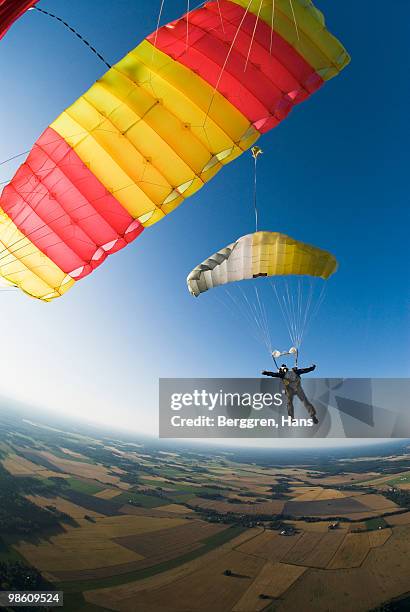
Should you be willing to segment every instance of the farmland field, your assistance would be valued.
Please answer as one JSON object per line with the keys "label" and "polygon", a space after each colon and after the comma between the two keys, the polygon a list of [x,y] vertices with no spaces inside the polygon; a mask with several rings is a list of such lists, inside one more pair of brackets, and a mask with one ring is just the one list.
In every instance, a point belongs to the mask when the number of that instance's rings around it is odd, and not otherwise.
{"label": "farmland field", "polygon": [[293,456],[291,464],[276,448],[263,457],[220,450],[161,448],[139,440],[110,439],[109,435],[65,430],[61,427],[4,417],[0,412],[0,562],[11,564],[20,561],[27,570],[37,571],[56,588],[66,591],[66,612],[94,612],[112,610],[149,612],[324,612],[364,612],[407,593],[410,568],[410,502],[405,494],[410,466],[410,455],[404,447],[384,457],[380,447],[375,457],[338,458],[301,454],[297,464]]}

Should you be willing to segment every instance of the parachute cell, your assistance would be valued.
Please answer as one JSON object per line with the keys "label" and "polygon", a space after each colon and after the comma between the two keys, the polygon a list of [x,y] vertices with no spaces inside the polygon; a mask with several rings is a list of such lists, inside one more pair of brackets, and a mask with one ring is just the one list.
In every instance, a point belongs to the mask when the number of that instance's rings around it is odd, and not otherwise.
{"label": "parachute cell", "polygon": [[0,0],[0,39],[2,38],[14,22],[22,16],[25,12],[36,4],[39,0]]}
{"label": "parachute cell", "polygon": [[144,228],[157,222],[197,191],[223,167],[252,146],[261,134],[278,125],[295,105],[305,99],[344,68],[350,59],[343,47],[325,28],[323,17],[308,0],[276,0],[224,1],[212,2],[157,30],[112,68],[54,122],[46,130],[34,146],[26,161],[3,192],[0,202],[2,210],[0,233],[0,275],[30,295],[47,301],[59,296],[102,263],[108,255],[122,248],[142,232]]}
{"label": "parachute cell", "polygon": [[198,266],[190,273],[187,279],[188,288],[192,295],[197,296],[211,288],[236,281],[271,276],[285,276],[304,275],[328,279],[337,269],[337,262],[334,256],[326,251],[293,239],[281,233],[261,231],[243,237],[213,255]]}

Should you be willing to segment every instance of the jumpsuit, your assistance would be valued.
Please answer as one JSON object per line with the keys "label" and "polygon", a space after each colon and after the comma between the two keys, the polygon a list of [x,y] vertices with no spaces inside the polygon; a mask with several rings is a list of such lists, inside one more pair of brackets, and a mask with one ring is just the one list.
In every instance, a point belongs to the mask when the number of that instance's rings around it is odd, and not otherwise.
{"label": "jumpsuit", "polygon": [[293,368],[285,372],[266,372],[266,375],[273,377],[282,379],[284,386],[287,399],[287,408],[288,414],[293,420],[294,416],[294,409],[293,400],[296,395],[304,405],[307,411],[311,417],[316,416],[316,411],[314,407],[307,397],[302,387],[300,375],[313,371],[315,366],[312,367],[303,369]]}

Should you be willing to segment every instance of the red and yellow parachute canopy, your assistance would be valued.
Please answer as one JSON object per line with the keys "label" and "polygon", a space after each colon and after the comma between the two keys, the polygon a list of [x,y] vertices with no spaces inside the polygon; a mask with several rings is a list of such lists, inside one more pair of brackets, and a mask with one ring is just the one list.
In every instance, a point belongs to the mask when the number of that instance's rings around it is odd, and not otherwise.
{"label": "red and yellow parachute canopy", "polygon": [[323,15],[307,0],[220,0],[210,2],[157,30],[113,67],[46,129],[9,185],[4,189],[0,202],[0,273],[6,280],[34,297],[48,301],[61,295],[76,282],[89,274],[110,255],[135,239],[146,227],[157,222],[197,191],[223,167],[252,146],[261,134],[277,126],[295,105],[306,99],[347,65],[349,57],[342,45],[326,29]]}
{"label": "red and yellow parachute canopy", "polygon": [[2,38],[14,22],[25,12],[36,4],[39,0],[0,0],[0,39]]}

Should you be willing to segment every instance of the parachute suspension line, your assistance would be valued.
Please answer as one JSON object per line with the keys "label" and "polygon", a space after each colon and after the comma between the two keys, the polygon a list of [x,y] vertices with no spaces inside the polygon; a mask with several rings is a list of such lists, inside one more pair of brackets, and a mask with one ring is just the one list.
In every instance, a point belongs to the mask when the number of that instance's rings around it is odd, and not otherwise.
{"label": "parachute suspension line", "polygon": [[189,43],[189,20],[190,4],[190,0],[187,0],[187,5],[186,24],[186,52],[188,55]]}
{"label": "parachute suspension line", "polygon": [[322,288],[318,299],[312,311],[312,313],[308,321],[307,325],[307,329],[308,331],[310,325],[316,317],[318,313],[325,298],[327,289],[327,283],[323,283],[323,287]]}
{"label": "parachute suspension line", "polygon": [[258,218],[257,195],[257,165],[258,157],[264,153],[258,146],[253,146],[251,149],[251,153],[254,160],[254,174],[253,197],[253,203],[255,218],[255,231],[258,232]]}
{"label": "parachute suspension line", "polygon": [[299,335],[298,339],[299,347],[301,342],[300,335],[302,316],[302,293],[301,280],[302,279],[298,278],[298,288],[297,301],[298,309],[297,307],[298,323]]}
{"label": "parachute suspension line", "polygon": [[245,292],[242,287],[238,287],[241,294],[241,299],[236,299],[228,293],[242,315],[248,322],[252,335],[258,342],[265,346],[268,352],[271,353],[272,349],[272,344],[270,336],[269,327],[266,310],[265,310],[256,287],[254,287],[255,293],[255,299],[252,301]]}
{"label": "parachute suspension line", "polygon": [[269,352],[272,353],[272,343],[270,333],[269,323],[267,314],[265,306],[263,302],[260,298],[258,290],[256,286],[254,287],[257,301],[259,308],[261,317],[261,321],[265,334],[266,340],[266,344]]}
{"label": "parachute suspension line", "polygon": [[251,335],[258,344],[266,345],[268,352],[269,348],[267,345],[265,334],[258,320],[255,316],[254,310],[245,293],[241,291],[243,300],[233,294],[225,287],[225,294],[230,301],[226,301],[216,296],[215,296],[218,301],[220,301],[227,310],[236,317],[242,318],[245,322]]}
{"label": "parachute suspension line", "polygon": [[281,300],[275,283],[272,279],[271,281],[271,285],[275,293],[282,315],[284,321],[288,331],[290,339],[293,340],[292,336],[292,332],[291,328],[289,324],[289,318],[286,313],[286,311],[283,304],[282,305],[282,300]]}
{"label": "parachute suspension line", "polygon": [[260,13],[262,8],[263,0],[260,0],[260,2],[257,15],[254,26],[251,39],[248,50],[245,64],[244,68],[244,72],[246,71],[248,64],[251,52],[255,37],[256,33],[257,26],[259,22]]}
{"label": "parachute suspension line", "polygon": [[296,321],[294,303],[293,298],[293,294],[289,287],[289,283],[287,280],[286,286],[286,290],[289,303],[289,305],[291,316],[292,327],[293,333],[293,338],[295,342],[296,340],[297,333],[296,328]]}
{"label": "parachute suspension line", "polygon": [[275,0],[272,0],[272,10],[271,23],[270,42],[270,55],[272,55],[273,43],[274,28],[275,16]]}
{"label": "parachute suspension line", "polygon": [[257,233],[258,229],[258,218],[257,197],[257,156],[254,156],[254,188],[253,201],[254,205],[255,221],[255,230]]}
{"label": "parachute suspension line", "polygon": [[217,3],[220,20],[222,31],[225,36],[225,30],[223,18],[220,4],[220,0],[217,0]]}
{"label": "parachute suspension line", "polygon": [[239,24],[236,31],[225,59],[219,74],[218,78],[214,87],[210,102],[206,113],[204,122],[203,127],[205,127],[206,122],[212,107],[217,92],[219,88],[220,82],[223,75],[231,54],[243,24],[249,12],[250,7],[253,1],[254,0],[249,0],[247,6]]}
{"label": "parachute suspension line", "polygon": [[294,9],[293,0],[289,0],[292,13],[295,26],[296,33],[298,41],[299,43],[300,41],[299,28],[298,28],[296,16]]}
{"label": "parachute suspension line", "polygon": [[[0,166],[5,165],[5,164],[18,158],[29,153],[31,151],[29,150],[15,155],[11,157],[0,162]],[[5,181],[8,182],[10,181]]]}
{"label": "parachute suspension line", "polygon": [[166,0],[161,0],[161,2],[157,20],[156,27],[154,42],[154,48],[152,57],[152,61],[155,53],[155,48],[157,43],[158,33],[162,17],[165,1]]}
{"label": "parachute suspension line", "polygon": [[314,293],[314,284],[312,279],[310,279],[309,285],[310,285],[309,289],[309,293],[307,298],[304,317],[302,325],[302,329],[301,334],[304,335],[308,321],[308,316],[310,311]]}
{"label": "parachute suspension line", "polygon": [[315,285],[313,279],[306,279],[298,278],[293,287],[288,279],[282,279],[282,290],[278,282],[270,281],[291,340],[294,346],[299,350],[302,344],[304,338],[311,324],[317,315],[326,295],[327,285],[324,281],[319,293],[315,289]]}
{"label": "parachute suspension line", "polygon": [[32,9],[37,11],[45,15],[58,21],[84,43],[109,69],[112,67],[98,51],[92,46],[90,42],[86,39],[77,31],[65,21],[61,18],[54,14],[38,7],[39,6],[33,6]]}

